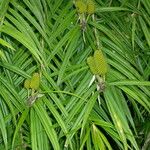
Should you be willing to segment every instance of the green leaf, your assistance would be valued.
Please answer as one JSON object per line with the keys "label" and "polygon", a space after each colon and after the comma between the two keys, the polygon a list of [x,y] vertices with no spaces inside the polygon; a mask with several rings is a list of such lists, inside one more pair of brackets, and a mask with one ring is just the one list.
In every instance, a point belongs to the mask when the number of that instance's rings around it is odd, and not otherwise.
{"label": "green leaf", "polygon": [[13,136],[12,145],[12,149],[14,149],[15,141],[17,135],[21,127],[22,126],[23,126],[24,121],[25,121],[27,116],[29,112],[29,109],[25,109],[22,114],[21,117],[20,117],[15,130]]}
{"label": "green leaf", "polygon": [[6,127],[6,123],[5,122],[3,113],[1,109],[0,110],[0,127],[2,135],[3,141],[4,141],[5,149],[8,150],[8,140]]}
{"label": "green leaf", "polygon": [[39,118],[42,125],[43,125],[43,129],[44,128],[46,133],[49,138],[50,141],[53,146],[54,149],[60,150],[60,146],[58,140],[58,138],[55,130],[53,126],[52,125],[51,119],[48,115],[44,108],[43,109],[42,104],[40,100],[37,104],[36,102],[36,105],[34,105],[35,112],[36,112]]}
{"label": "green leaf", "polygon": [[13,50],[15,50],[12,46],[11,44],[0,38],[0,44],[9,48]]}

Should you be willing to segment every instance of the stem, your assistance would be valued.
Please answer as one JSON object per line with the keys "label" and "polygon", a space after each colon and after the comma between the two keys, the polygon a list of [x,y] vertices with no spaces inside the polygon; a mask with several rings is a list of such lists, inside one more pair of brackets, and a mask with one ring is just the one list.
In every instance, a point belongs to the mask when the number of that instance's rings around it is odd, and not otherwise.
{"label": "stem", "polygon": [[[99,49],[103,46],[101,45],[100,44],[99,39],[96,27],[94,27],[94,32],[96,40],[97,48]],[[93,23],[95,20],[94,14],[93,13],[92,17]]]}
{"label": "stem", "polygon": [[31,94],[31,96],[34,96],[35,91],[36,90],[32,89]]}
{"label": "stem", "polygon": [[96,75],[96,78],[100,84],[104,81],[103,78],[98,75]]}

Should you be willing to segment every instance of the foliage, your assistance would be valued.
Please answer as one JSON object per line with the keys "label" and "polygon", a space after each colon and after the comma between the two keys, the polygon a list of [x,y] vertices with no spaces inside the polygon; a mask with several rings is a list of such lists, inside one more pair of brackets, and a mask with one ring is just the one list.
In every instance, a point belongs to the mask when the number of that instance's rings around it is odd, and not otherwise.
{"label": "foliage", "polygon": [[[132,1],[124,0],[95,0],[94,5],[94,14],[78,13],[75,6],[75,2],[63,0],[1,0],[0,3],[0,149],[9,149],[22,150],[26,149],[39,150],[48,150],[52,149],[57,150],[61,149],[72,150],[113,149],[128,150],[126,149],[144,150],[148,149],[150,142],[150,102],[150,66],[150,5],[149,0],[136,0]],[[105,86],[101,89],[99,77],[95,80],[87,64],[87,58],[92,55],[97,49],[101,49],[109,65],[107,75],[102,79]],[[36,71],[40,74],[40,87],[35,89],[26,89],[24,86],[24,81],[31,78]]]}

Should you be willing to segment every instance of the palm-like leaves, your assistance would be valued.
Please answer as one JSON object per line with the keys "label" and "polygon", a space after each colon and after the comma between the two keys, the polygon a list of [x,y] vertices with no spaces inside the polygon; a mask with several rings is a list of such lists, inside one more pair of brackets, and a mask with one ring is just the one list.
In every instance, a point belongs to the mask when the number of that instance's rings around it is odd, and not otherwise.
{"label": "palm-like leaves", "polygon": [[[0,149],[26,149],[27,147],[34,150],[57,149],[97,149],[134,149],[138,150],[144,143],[138,142],[138,136],[137,123],[146,121],[149,115],[150,105],[149,83],[148,80],[150,74],[149,63],[149,26],[150,24],[148,19],[150,14],[148,0],[141,2],[136,1],[132,3],[117,1],[110,3],[99,1],[95,1],[96,7],[95,14],[95,18],[90,17],[87,21],[85,33],[82,31],[77,21],[79,16],[76,12],[72,1],[66,1],[60,0],[56,1],[50,0],[39,0],[35,1],[31,0],[15,1],[3,0],[1,3],[0,45],[1,43],[0,58],[0,97],[1,101],[0,106]],[[99,43],[107,59],[109,66],[109,71],[106,77],[106,88],[103,93],[97,92],[96,82],[89,86],[92,76],[91,72],[86,63],[86,59],[93,51],[97,49],[96,43]],[[37,94],[33,96],[33,91],[27,90],[23,87],[24,80],[31,77],[34,72],[40,72],[41,76],[40,87]],[[28,105],[29,100],[33,101],[33,105]],[[147,147],[146,143],[143,148]]]}

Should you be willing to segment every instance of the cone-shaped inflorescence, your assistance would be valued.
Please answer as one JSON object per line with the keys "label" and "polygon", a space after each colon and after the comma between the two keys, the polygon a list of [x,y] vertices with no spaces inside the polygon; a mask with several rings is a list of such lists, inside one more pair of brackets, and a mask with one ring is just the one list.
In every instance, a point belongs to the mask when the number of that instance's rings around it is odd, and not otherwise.
{"label": "cone-shaped inflorescence", "polygon": [[75,3],[76,9],[77,7],[77,12],[80,13],[86,13],[86,4],[81,0],[77,0]]}
{"label": "cone-shaped inflorescence", "polygon": [[87,13],[89,14],[93,14],[95,11],[95,6],[93,1],[92,0],[88,0],[87,3]]}
{"label": "cone-shaped inflorescence", "polygon": [[26,79],[24,82],[24,87],[27,89],[31,88],[30,87],[30,81],[31,83],[30,79]]}
{"label": "cone-shaped inflorescence", "polygon": [[31,79],[30,87],[35,90],[37,90],[39,87],[40,81],[40,77],[39,73],[34,73]]}
{"label": "cone-shaped inflorescence", "polygon": [[40,83],[40,77],[39,73],[34,73],[32,76],[31,81],[30,79],[26,79],[24,83],[24,87],[27,89],[32,88],[30,89],[38,90]]}
{"label": "cone-shaped inflorescence", "polygon": [[89,66],[92,73],[96,75],[101,75],[102,76],[106,74],[108,70],[107,71],[108,68],[107,63],[103,54],[101,50],[97,50],[94,52],[94,56],[92,57],[90,56],[89,58],[88,56],[87,63]]}
{"label": "cone-shaped inflorescence", "polygon": [[92,14],[95,12],[95,6],[93,1],[91,0],[83,1],[85,0],[76,0],[75,5],[77,9],[77,12],[81,14],[83,13]]}
{"label": "cone-shaped inflorescence", "polygon": [[97,73],[98,75],[98,72],[95,66],[94,57],[91,56],[87,58],[87,63],[89,66],[92,73],[96,75]]}

